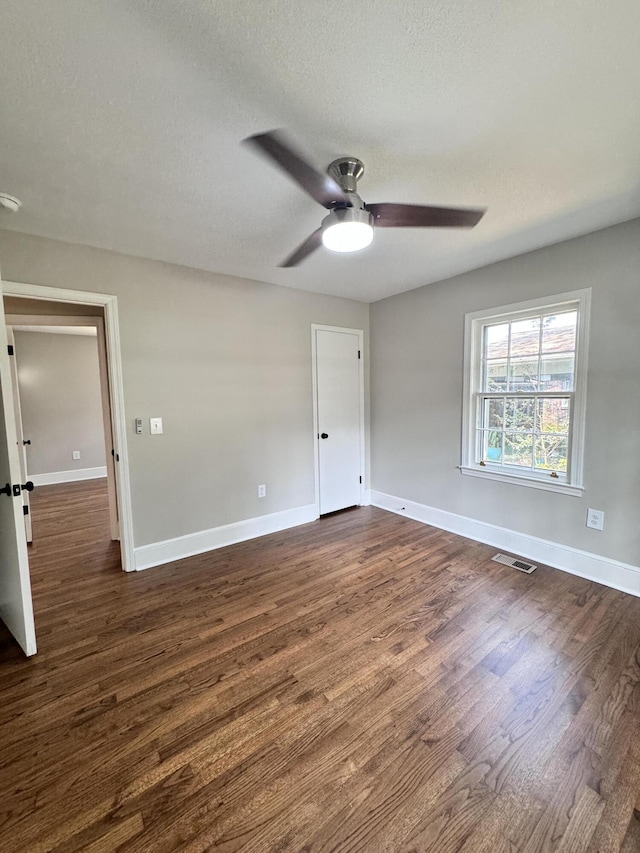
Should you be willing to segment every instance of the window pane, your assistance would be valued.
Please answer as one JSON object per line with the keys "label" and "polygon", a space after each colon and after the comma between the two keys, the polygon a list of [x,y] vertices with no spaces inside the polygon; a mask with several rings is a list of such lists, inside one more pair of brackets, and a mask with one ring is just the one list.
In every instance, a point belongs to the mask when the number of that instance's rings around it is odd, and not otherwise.
{"label": "window pane", "polygon": [[567,472],[568,444],[567,436],[550,434],[542,435],[536,437],[535,446],[535,469],[551,470],[563,472]]}
{"label": "window pane", "polygon": [[509,362],[509,391],[525,391],[530,392],[538,389],[538,358],[533,359],[514,359]]}
{"label": "window pane", "polygon": [[574,384],[574,355],[550,355],[542,357],[541,362],[540,390],[545,391],[569,391],[573,390]]}
{"label": "window pane", "polygon": [[509,323],[493,325],[484,327],[484,357],[488,359],[497,359],[499,358],[506,359],[508,352],[508,343]]}
{"label": "window pane", "polygon": [[518,431],[533,432],[534,428],[534,399],[519,399],[509,398],[506,405],[505,422],[505,430],[510,431]]}
{"label": "window pane", "polygon": [[540,318],[536,317],[525,320],[513,322],[511,326],[511,333],[510,356],[513,357],[537,355],[540,350]]}
{"label": "window pane", "polygon": [[502,457],[502,432],[495,430],[484,431],[483,438],[483,446],[482,459],[491,462],[500,462]]}
{"label": "window pane", "polygon": [[575,351],[575,344],[577,317],[577,311],[572,311],[556,315],[548,315],[543,318],[542,349],[542,353],[565,352],[571,352]]}
{"label": "window pane", "polygon": [[504,461],[505,464],[532,468],[533,446],[533,435],[524,433],[505,433],[504,452],[505,450]]}
{"label": "window pane", "polygon": [[546,399],[537,401],[537,423],[536,427],[537,431],[545,433],[567,434],[569,430],[570,416],[569,400],[565,398],[560,398],[556,399]]}
{"label": "window pane", "polygon": [[493,392],[506,390],[507,386],[507,361],[485,362],[485,375],[483,383],[483,390]]}
{"label": "window pane", "polygon": [[485,400],[484,407],[484,421],[482,425],[486,428],[488,427],[503,428],[504,424],[504,403],[503,399],[491,399],[489,400]]}

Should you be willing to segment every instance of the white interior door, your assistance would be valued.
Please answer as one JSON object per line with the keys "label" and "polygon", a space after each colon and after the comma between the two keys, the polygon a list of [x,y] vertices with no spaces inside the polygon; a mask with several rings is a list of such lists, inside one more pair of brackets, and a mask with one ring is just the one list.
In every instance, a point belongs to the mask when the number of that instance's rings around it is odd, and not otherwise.
{"label": "white interior door", "polygon": [[27,656],[36,653],[36,641],[22,500],[20,489],[15,497],[13,486],[22,484],[16,432],[11,376],[1,286],[0,284],[0,491],[0,592],[0,616]]}
{"label": "white interior door", "polygon": [[[13,355],[9,358],[13,394],[14,412],[16,427],[16,434],[20,465],[20,483],[26,483],[28,478],[26,448],[26,443],[31,441],[25,438],[23,430],[18,378],[17,355],[15,348],[15,340],[12,327],[7,326],[7,337],[9,346],[13,351]],[[23,489],[22,497],[26,537],[28,543],[32,543],[32,526],[30,506],[29,491]]]}
{"label": "white interior door", "polygon": [[324,328],[315,328],[315,360],[317,403],[318,465],[319,512],[323,514],[360,504],[361,495],[363,427],[362,408],[362,363],[361,359],[362,333],[357,330],[332,330]]}

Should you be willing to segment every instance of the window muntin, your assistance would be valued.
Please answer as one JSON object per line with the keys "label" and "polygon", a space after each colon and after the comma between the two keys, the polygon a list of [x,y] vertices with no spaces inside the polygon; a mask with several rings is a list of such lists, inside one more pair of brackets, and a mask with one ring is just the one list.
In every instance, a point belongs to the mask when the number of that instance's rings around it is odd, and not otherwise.
{"label": "window muntin", "polygon": [[585,400],[584,381],[589,299],[590,291],[579,291],[553,298],[467,315],[464,441],[461,471],[550,489],[565,488],[574,495],[581,492]]}

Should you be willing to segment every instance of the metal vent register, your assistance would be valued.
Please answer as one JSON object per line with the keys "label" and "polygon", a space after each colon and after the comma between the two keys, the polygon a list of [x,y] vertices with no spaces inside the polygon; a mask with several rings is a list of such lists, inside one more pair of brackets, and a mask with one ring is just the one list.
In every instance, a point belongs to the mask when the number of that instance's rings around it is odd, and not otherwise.
{"label": "metal vent register", "polygon": [[502,554],[498,554],[491,558],[492,560],[516,569],[527,574],[531,574],[537,567],[537,566],[516,558]]}

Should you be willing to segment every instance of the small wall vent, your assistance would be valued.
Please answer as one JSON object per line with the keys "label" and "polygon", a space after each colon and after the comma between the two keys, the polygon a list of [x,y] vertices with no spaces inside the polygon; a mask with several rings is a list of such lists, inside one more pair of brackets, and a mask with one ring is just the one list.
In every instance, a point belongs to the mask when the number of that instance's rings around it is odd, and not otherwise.
{"label": "small wall vent", "polygon": [[510,556],[502,554],[498,554],[491,558],[492,560],[513,568],[525,573],[530,574],[537,568],[537,566]]}

